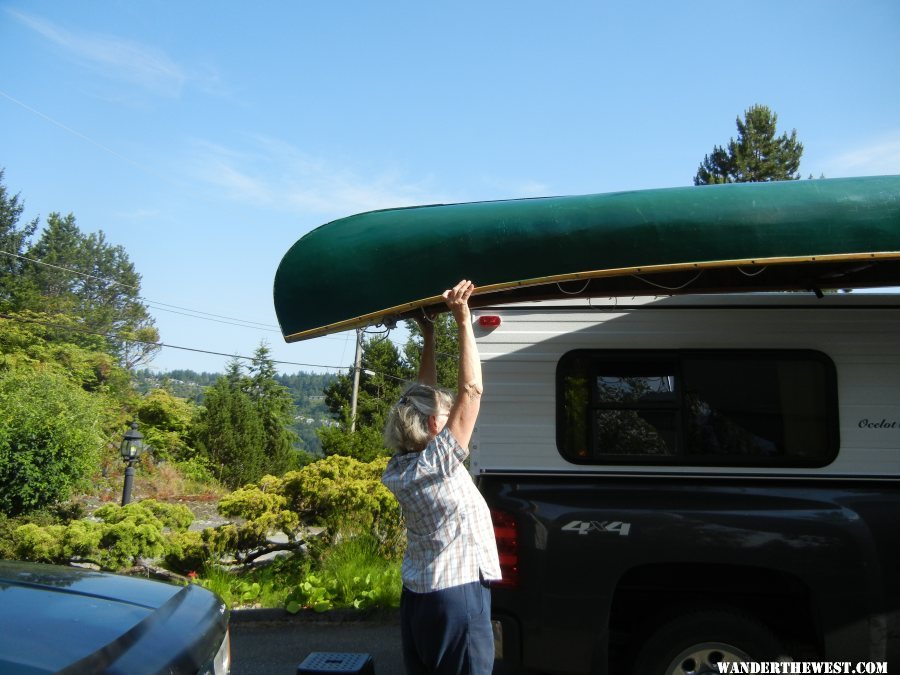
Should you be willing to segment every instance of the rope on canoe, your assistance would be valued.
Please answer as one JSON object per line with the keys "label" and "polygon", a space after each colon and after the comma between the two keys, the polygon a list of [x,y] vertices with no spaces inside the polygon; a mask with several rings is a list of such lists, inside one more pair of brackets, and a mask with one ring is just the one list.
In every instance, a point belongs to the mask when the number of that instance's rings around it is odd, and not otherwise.
{"label": "rope on canoe", "polygon": [[585,281],[584,286],[580,289],[576,291],[567,291],[563,288],[559,282],[556,283],[558,290],[563,293],[569,295],[578,295],[587,289],[587,288],[590,283],[590,279]]}
{"label": "rope on canoe", "polygon": [[631,275],[632,277],[642,281],[650,285],[661,289],[673,291],[680,290],[685,288],[696,281],[702,275],[704,270],[700,270],[695,276],[680,286],[674,287],[670,287],[653,282],[638,275]]}

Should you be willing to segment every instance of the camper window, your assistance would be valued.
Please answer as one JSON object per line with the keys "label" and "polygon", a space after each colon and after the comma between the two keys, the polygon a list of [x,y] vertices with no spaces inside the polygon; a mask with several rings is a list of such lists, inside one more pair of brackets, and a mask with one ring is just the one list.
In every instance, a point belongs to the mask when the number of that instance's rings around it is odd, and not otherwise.
{"label": "camper window", "polygon": [[557,441],[561,454],[571,462],[599,464],[665,464],[743,466],[821,466],[833,460],[837,450],[836,379],[832,362],[823,354],[810,351],[725,351],[621,352],[579,350],[565,355],[558,365]]}

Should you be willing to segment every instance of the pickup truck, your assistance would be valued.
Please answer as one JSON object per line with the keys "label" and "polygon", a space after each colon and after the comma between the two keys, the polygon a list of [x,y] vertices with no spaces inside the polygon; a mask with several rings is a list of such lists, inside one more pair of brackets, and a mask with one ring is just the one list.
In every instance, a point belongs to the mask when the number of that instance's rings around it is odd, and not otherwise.
{"label": "pickup truck", "polygon": [[497,673],[531,672],[654,675],[720,672],[716,663],[784,660],[900,663],[900,296],[853,293],[787,293],[559,301],[481,308],[473,316],[484,370],[485,394],[471,449],[470,469],[492,511],[504,578],[492,588]]}

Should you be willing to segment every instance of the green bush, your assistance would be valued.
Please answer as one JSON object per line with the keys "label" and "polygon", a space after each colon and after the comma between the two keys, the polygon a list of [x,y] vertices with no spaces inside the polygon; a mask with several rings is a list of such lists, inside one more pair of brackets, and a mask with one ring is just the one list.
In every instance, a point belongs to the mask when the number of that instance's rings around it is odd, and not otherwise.
{"label": "green bush", "polygon": [[173,462],[175,467],[185,480],[198,484],[209,486],[218,486],[208,459],[202,456],[196,456],[185,460]]}
{"label": "green bush", "polygon": [[216,557],[212,549],[203,538],[203,533],[196,531],[187,531],[183,532],[174,532],[169,535],[168,548],[164,557],[165,566],[171,570],[184,575],[197,572],[212,563],[213,559]]}
{"label": "green bush", "polygon": [[133,565],[136,559],[155,559],[185,551],[184,539],[193,516],[187,507],[146,500],[122,507],[111,504],[102,507],[94,513],[101,521],[75,520],[67,524],[41,525],[30,523],[17,527],[12,536],[15,558],[41,562],[66,563],[74,561],[92,562],[104,569],[118,571]]}
{"label": "green bush", "polygon": [[145,441],[152,447],[155,458],[163,460],[186,460],[196,455],[188,442],[190,431],[199,413],[197,406],[188,400],[177,397],[163,389],[153,389],[138,401],[136,411]]}
{"label": "green bush", "polygon": [[66,525],[73,521],[84,517],[85,511],[82,505],[70,502],[52,507],[33,511],[25,515],[10,517],[0,514],[0,559],[17,559],[17,539],[15,533],[19,527],[31,523],[41,527],[53,525]]}
{"label": "green bush", "polygon": [[134,502],[123,507],[113,504],[107,504],[99,508],[93,515],[108,524],[116,524],[127,520],[133,522],[137,525],[150,524],[161,529],[166,528],[180,532],[186,531],[194,520],[193,512],[186,506],[181,504],[169,504],[150,499]]}
{"label": "green bush", "polygon": [[95,559],[103,567],[109,569],[120,569],[130,566],[137,558],[150,559],[163,557],[169,550],[169,537],[164,533],[164,529],[179,532],[185,531],[193,520],[193,515],[188,508],[182,505],[172,505],[149,500],[134,502],[122,507],[112,504],[105,505],[96,511],[94,515],[103,520],[102,534],[98,549],[94,553]]}
{"label": "green bush", "polygon": [[286,473],[279,489],[288,501],[289,507],[300,515],[304,522],[326,527],[332,535],[342,532],[370,532],[379,540],[381,555],[397,560],[402,555],[403,525],[399,505],[394,497],[379,481],[389,459],[384,457],[368,462],[361,462],[349,457],[334,455],[314,463],[298,471]]}
{"label": "green bush", "polygon": [[380,554],[398,560],[402,554],[403,528],[399,506],[394,497],[379,481],[388,458],[380,458],[368,463],[341,456],[331,456],[309,465],[298,471],[288,472],[282,479],[267,475],[255,485],[249,485],[235,491],[220,501],[219,512],[224,516],[240,521],[209,530],[203,534],[207,543],[213,550],[234,552],[236,562],[247,562],[260,553],[271,549],[267,541],[270,532],[277,531],[284,533],[293,547],[300,547],[300,524],[324,528],[323,542],[328,543],[340,532],[373,534],[379,543]]}
{"label": "green bush", "polygon": [[0,454],[0,512],[10,515],[26,513],[67,499],[76,487],[84,483],[93,468],[97,466],[104,441],[101,429],[104,414],[97,396],[92,396],[60,374],[47,370],[20,369],[0,373]]}
{"label": "green bush", "polygon": [[236,490],[220,500],[218,507],[220,514],[240,521],[204,531],[204,538],[210,548],[217,551],[234,553],[236,561],[248,561],[252,553],[267,550],[269,533],[276,531],[285,534],[290,542],[299,548],[298,533],[300,522],[298,515],[287,508],[287,500],[277,492],[280,480],[271,476],[265,476],[258,486],[249,486]]}

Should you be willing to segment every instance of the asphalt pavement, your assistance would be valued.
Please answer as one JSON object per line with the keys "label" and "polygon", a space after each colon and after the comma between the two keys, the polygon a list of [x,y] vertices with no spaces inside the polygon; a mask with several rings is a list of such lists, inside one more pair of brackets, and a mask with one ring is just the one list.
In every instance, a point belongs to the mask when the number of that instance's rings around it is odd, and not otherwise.
{"label": "asphalt pavement", "polygon": [[291,616],[284,612],[245,610],[231,613],[231,635],[232,675],[295,675],[300,664],[313,652],[360,653],[368,654],[373,658],[375,675],[398,675],[403,673],[400,639],[399,616],[397,612],[384,612],[374,613],[359,619],[358,615],[342,614]]}

